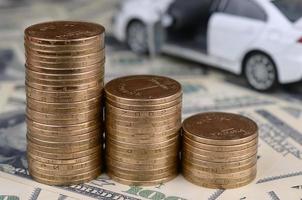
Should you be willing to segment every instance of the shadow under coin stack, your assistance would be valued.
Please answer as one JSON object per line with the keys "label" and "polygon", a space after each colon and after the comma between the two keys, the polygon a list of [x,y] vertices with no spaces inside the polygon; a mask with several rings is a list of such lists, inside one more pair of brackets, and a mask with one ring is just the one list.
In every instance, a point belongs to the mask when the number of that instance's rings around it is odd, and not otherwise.
{"label": "shadow under coin stack", "polygon": [[101,98],[104,82],[104,65],[105,57],[104,52],[104,28],[97,24],[82,22],[57,21],[33,25],[25,30],[26,69],[27,119],[27,154],[30,174],[36,181],[51,185],[68,185],[86,182],[99,176],[101,172],[101,153],[102,121]]}
{"label": "shadow under coin stack", "polygon": [[168,181],[177,176],[179,163],[179,140],[181,124],[181,118],[182,96],[181,85],[173,79],[157,76],[139,75],[119,78],[111,81],[105,86],[106,108],[106,162],[108,175],[113,179],[123,184],[133,185],[154,185]]}
{"label": "shadow under coin stack", "polygon": [[251,182],[256,177],[256,173],[258,136],[258,127],[253,121],[245,117],[239,115],[223,113],[206,113],[191,116],[183,122],[183,139],[182,162],[182,169],[184,177],[191,182],[197,185],[212,188],[228,189],[243,186]]}

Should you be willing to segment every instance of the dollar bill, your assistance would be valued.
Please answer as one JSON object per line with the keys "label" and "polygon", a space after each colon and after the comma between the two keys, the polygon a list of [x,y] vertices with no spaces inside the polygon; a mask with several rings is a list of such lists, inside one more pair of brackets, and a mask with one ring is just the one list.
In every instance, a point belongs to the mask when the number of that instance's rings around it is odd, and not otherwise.
{"label": "dollar bill", "polygon": [[[288,106],[301,109],[301,104],[289,104],[284,100],[246,90],[221,81],[213,76],[209,75],[202,78],[174,77],[182,83],[184,90],[184,117],[199,111],[203,112],[210,110],[226,111],[242,114],[254,119],[258,124],[260,129],[258,159],[258,171],[257,178],[247,186],[233,190],[215,190],[198,187],[188,182],[180,175],[171,182],[151,187],[140,187],[121,185],[111,180],[104,174],[96,180],[86,184],[67,187],[52,187],[34,182],[28,175],[25,148],[26,144],[24,114],[25,98],[21,83],[11,82],[2,83],[1,92],[3,101],[1,105],[0,132],[0,145],[1,149],[0,166],[2,180],[12,180],[28,186],[19,188],[25,192],[20,194],[12,193],[3,193],[3,195],[17,196],[22,199],[35,192],[36,199],[43,199],[43,194],[48,191],[52,191],[55,198],[96,199],[160,199],[173,200],[188,199],[192,200],[207,199],[267,199],[275,197],[282,199],[286,197],[297,198],[301,193],[300,189],[302,173],[302,125],[297,118],[292,116],[284,107]],[[0,181],[1,188],[6,188],[6,181]]]}
{"label": "dollar bill", "polygon": [[[0,199],[92,199],[135,200],[139,199],[164,200],[213,200],[220,199],[224,200],[285,199],[301,200],[302,196],[302,138],[302,84],[294,84],[285,90],[281,89],[272,94],[260,94],[249,89],[244,80],[218,71],[210,70],[198,64],[162,55],[152,58],[136,55],[129,51],[126,45],[118,43],[111,35],[110,24],[118,0],[108,1],[103,0],[97,1],[88,0],[54,1],[23,0],[17,3],[13,1],[0,1],[0,95]],[[202,188],[189,183],[180,175],[171,182],[151,187],[140,187],[121,185],[111,180],[104,174],[97,179],[89,183],[67,187],[53,187],[40,184],[32,180],[27,170],[26,149],[26,136],[25,111],[23,30],[26,26],[38,22],[56,19],[74,19],[94,21],[104,24],[107,28],[106,81],[119,76],[130,74],[155,74],[171,76],[182,83],[184,92],[183,111],[184,118],[197,112],[218,111],[223,111],[243,114],[254,119],[258,124],[260,129],[257,174],[257,179],[247,186],[232,190],[217,190]]]}

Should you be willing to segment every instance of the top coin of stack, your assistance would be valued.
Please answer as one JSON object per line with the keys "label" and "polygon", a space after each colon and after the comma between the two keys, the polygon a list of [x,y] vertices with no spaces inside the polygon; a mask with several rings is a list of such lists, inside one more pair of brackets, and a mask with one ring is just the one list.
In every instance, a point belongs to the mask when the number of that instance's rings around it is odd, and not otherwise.
{"label": "top coin of stack", "polygon": [[113,80],[106,84],[105,88],[106,106],[106,157],[107,171],[110,177],[119,182],[124,184],[147,185],[155,185],[169,180],[175,177],[178,171],[179,149],[179,133],[181,126],[181,116],[182,94],[181,86],[177,81],[165,77],[146,75],[124,77]]}
{"label": "top coin of stack", "polygon": [[210,188],[221,188],[226,189],[239,187],[248,184],[255,178],[256,174],[258,135],[258,128],[255,122],[245,117],[236,114],[220,113],[204,113],[191,116],[183,122],[183,138],[182,161],[182,168],[184,177],[188,180],[198,185]]}
{"label": "top coin of stack", "polygon": [[83,22],[58,21],[38,24],[31,26],[25,30],[26,83],[27,107],[26,111],[27,119],[27,154],[29,165],[29,172],[36,181],[51,185],[67,185],[85,182],[97,177],[100,173],[101,159],[101,145],[102,129],[101,98],[104,82],[104,63],[105,59],[104,42],[104,29],[101,25]]}

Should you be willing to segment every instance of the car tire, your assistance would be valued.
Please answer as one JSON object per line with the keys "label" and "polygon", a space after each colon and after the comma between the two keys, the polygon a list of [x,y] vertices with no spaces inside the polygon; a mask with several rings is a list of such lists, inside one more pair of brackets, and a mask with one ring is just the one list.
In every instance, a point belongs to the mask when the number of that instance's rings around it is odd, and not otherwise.
{"label": "car tire", "polygon": [[138,54],[147,54],[148,52],[148,41],[147,26],[142,22],[138,20],[137,20],[130,22],[130,23],[127,28],[127,43],[130,49],[134,52]]}
{"label": "car tire", "polygon": [[259,52],[254,52],[256,53],[252,53],[246,57],[243,64],[245,77],[249,85],[254,89],[261,92],[266,92],[271,91],[277,87],[278,83],[278,75],[276,66],[273,60],[267,55],[263,53]]}

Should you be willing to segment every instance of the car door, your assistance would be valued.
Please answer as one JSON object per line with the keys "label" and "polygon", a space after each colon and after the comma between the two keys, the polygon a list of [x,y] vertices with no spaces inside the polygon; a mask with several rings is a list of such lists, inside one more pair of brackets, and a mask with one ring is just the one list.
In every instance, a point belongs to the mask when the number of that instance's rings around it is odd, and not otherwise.
{"label": "car door", "polygon": [[[217,9],[210,18],[208,30],[208,48],[210,56],[216,57],[216,58],[225,62],[234,63],[239,63],[242,53],[246,51],[253,42],[261,33],[266,23],[267,17],[266,13],[258,3],[254,0],[221,0],[220,4],[219,4]],[[235,72],[240,69],[234,69],[236,65],[222,65],[225,69]]]}

